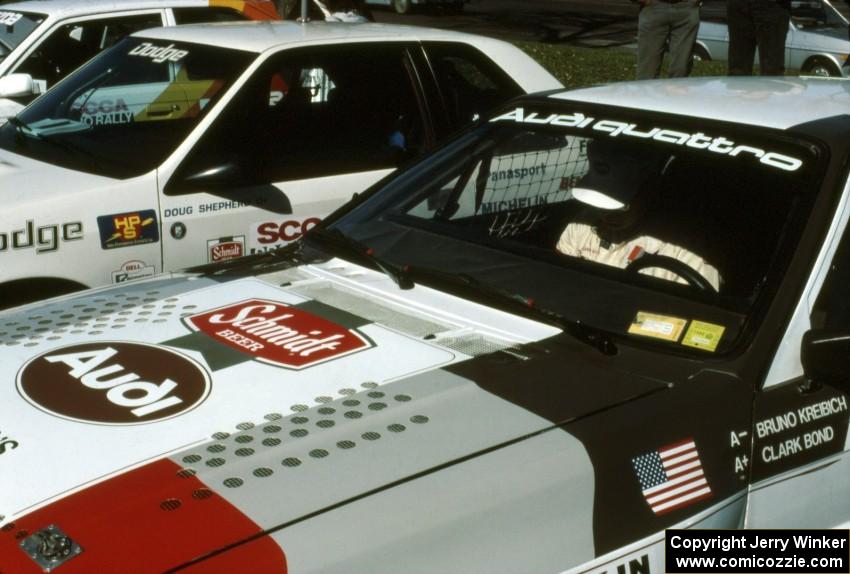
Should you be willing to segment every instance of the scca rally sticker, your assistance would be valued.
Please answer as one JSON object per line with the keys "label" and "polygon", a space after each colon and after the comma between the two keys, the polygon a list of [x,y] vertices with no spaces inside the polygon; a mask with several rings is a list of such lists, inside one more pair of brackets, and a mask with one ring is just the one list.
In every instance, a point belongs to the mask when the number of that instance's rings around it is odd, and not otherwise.
{"label": "scca rally sticker", "polygon": [[110,249],[140,245],[159,241],[159,228],[155,210],[144,210],[133,212],[101,216],[97,218],[101,241],[102,249]]}
{"label": "scca rally sticker", "polygon": [[330,320],[294,306],[269,300],[251,299],[186,317],[184,321],[189,328],[258,361],[285,368],[299,370],[332,360],[373,347],[373,343],[354,329],[342,326]]}
{"label": "scca rally sticker", "polygon": [[129,425],[153,422],[183,414],[201,404],[209,394],[211,386],[207,372],[191,359],[175,351],[163,347],[133,342],[106,341],[61,347],[44,353],[30,360],[17,374],[17,388],[22,397],[35,407],[54,416],[79,422],[113,425]]}

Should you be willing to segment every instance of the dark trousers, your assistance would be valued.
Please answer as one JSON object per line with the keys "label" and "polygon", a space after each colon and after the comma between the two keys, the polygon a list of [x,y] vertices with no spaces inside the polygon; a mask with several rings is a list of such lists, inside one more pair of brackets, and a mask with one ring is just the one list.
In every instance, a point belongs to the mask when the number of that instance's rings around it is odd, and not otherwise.
{"label": "dark trousers", "polygon": [[640,10],[638,25],[637,79],[648,79],[657,78],[660,74],[663,57],[668,45],[671,58],[667,73],[671,77],[681,77],[689,75],[691,69],[692,53],[699,26],[699,0],[686,0],[675,3],[661,2],[657,0],[651,0]]}
{"label": "dark trousers", "polygon": [[727,10],[729,35],[728,65],[729,75],[752,75],[755,52],[758,48],[760,73],[765,76],[783,75],[785,70],[785,41],[788,30],[790,17],[790,8],[780,0],[727,0]]}

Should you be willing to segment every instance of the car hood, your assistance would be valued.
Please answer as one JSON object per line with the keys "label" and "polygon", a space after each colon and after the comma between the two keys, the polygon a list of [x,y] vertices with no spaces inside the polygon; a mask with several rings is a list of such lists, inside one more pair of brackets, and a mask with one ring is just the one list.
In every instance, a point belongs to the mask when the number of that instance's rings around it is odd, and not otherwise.
{"label": "car hood", "polygon": [[850,45],[847,34],[847,28],[838,26],[813,26],[809,27],[801,27],[797,29],[805,35],[808,40],[812,42],[827,45],[838,51],[846,51]]}
{"label": "car hood", "polygon": [[115,184],[116,180],[79,171],[64,168],[16,154],[0,149],[0,190],[3,195],[3,203],[7,206],[11,203],[25,203],[33,201],[41,201],[48,198]]}
{"label": "car hood", "polygon": [[[560,330],[419,286],[402,292],[382,274],[337,260],[245,278],[175,277],[86,292],[0,314],[0,431],[0,512],[6,525],[0,528],[0,561],[14,572],[39,572],[37,543],[51,536],[71,539],[69,562],[57,571],[110,571],[117,564],[144,564],[144,571],[162,571],[200,559],[237,560],[247,551],[260,571],[285,571],[287,544],[264,534],[283,531],[364,498],[415,482],[425,476],[453,477],[465,484],[492,478],[500,457],[528,457],[528,452],[558,452],[557,467],[519,482],[536,492],[556,478],[571,487],[556,489],[575,512],[576,524],[591,521],[593,484],[591,464],[582,444],[558,426],[666,387],[662,382],[611,369],[598,360],[578,360],[596,351],[576,342],[567,349],[578,357],[572,372],[557,374],[560,386],[574,387],[575,399],[560,406],[558,421],[535,414],[452,368],[486,358],[530,365],[553,351],[546,346]],[[558,545],[586,553],[593,547],[587,532]]]}

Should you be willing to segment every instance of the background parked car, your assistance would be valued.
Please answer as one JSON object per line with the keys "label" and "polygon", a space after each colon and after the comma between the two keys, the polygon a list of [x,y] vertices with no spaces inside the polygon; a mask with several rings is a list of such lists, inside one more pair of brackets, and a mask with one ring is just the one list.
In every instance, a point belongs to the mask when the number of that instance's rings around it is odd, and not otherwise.
{"label": "background parked car", "polygon": [[0,122],[21,110],[23,105],[56,83],[97,53],[111,46],[128,34],[146,28],[189,23],[254,19],[277,19],[277,13],[272,0],[85,0],[56,0],[49,2],[33,0],[3,4],[0,10]]}
{"label": "background parked car", "polygon": [[447,6],[459,11],[462,10],[464,5],[469,0],[365,0],[366,4],[378,6],[391,6],[397,13],[402,14],[410,12],[415,6],[434,5],[438,5]]}
{"label": "background parked car", "polygon": [[[785,61],[787,69],[795,69],[806,75],[829,76],[841,76],[843,65],[850,51],[850,40],[848,40],[848,20],[827,0],[792,1],[792,16],[786,41]],[[726,61],[728,56],[728,28],[725,21],[725,3],[712,0],[703,6],[703,15],[694,52],[695,59]]]}
{"label": "background parked car", "polygon": [[37,100],[0,130],[0,187],[5,193],[0,218],[0,300],[4,305],[94,285],[127,280],[278,247],[299,237],[326,215],[405,162],[432,148],[436,142],[508,99],[530,91],[561,87],[560,83],[519,48],[499,40],[439,30],[375,24],[250,22],[160,28],[137,33],[101,54]]}

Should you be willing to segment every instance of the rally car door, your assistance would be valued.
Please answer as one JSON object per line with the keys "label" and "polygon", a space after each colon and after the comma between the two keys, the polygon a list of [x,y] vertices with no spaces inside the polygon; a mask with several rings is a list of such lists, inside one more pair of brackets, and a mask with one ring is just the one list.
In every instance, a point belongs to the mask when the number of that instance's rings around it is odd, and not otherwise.
{"label": "rally car door", "polygon": [[850,413],[850,372],[846,360],[850,338],[850,306],[846,297],[850,284],[850,233],[846,230],[848,211],[846,192],[844,206],[834,224],[789,327],[780,346],[763,390],[756,395],[752,433],[752,455],[745,463],[751,466],[752,481],[749,498],[746,525],[752,528],[847,528],[850,523],[850,453],[847,442]]}
{"label": "rally car door", "polygon": [[311,47],[282,51],[270,57],[253,74],[171,175],[161,174],[165,269],[173,269],[265,251],[295,240],[331,212],[421,150],[431,141],[430,124],[423,110],[421,92],[406,45],[398,43],[370,43]]}
{"label": "rally car door", "polygon": [[160,9],[121,12],[105,15],[101,14],[62,20],[56,24],[23,56],[18,64],[9,72],[30,74],[43,90],[49,88],[103,49],[107,48],[128,34],[140,30],[164,25],[164,11]]}

